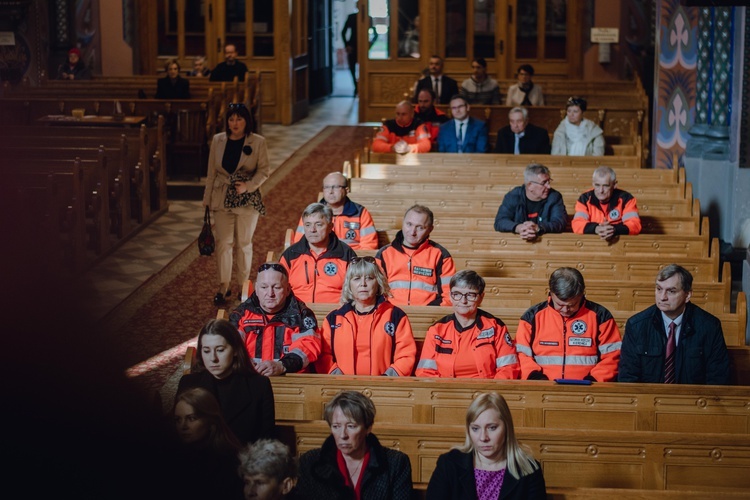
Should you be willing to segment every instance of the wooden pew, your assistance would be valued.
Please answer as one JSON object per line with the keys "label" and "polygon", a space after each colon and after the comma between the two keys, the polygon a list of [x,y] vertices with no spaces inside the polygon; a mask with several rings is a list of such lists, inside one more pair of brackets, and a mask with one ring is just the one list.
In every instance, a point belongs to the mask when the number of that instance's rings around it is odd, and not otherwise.
{"label": "wooden pew", "polygon": [[[424,179],[428,178],[433,167],[441,176],[446,172],[453,172],[456,176],[468,180],[477,177],[481,174],[486,175],[485,171],[486,167],[509,167],[519,169],[522,176],[524,167],[531,163],[540,163],[550,168],[554,174],[556,169],[562,167],[584,169],[590,179],[593,170],[599,166],[608,166],[616,170],[619,175],[629,175],[619,171],[627,169],[640,169],[641,165],[638,157],[618,156],[584,156],[520,155],[481,154],[475,153],[458,154],[444,153],[424,153],[418,154],[410,153],[402,155],[394,153],[376,153],[364,149],[361,155],[355,156],[355,160],[352,166],[353,172],[347,177],[360,177],[359,168],[365,164],[418,166],[422,169],[426,168]],[[393,178],[389,172],[388,178]]]}
{"label": "wooden pew", "polygon": [[[550,488],[571,487],[603,487],[666,490],[703,490],[708,495],[724,491],[741,492],[750,487],[750,475],[746,474],[750,463],[750,435],[639,431],[583,430],[517,427],[517,436],[520,442],[530,447],[534,455],[542,464],[546,483]],[[464,426],[458,425],[384,424],[376,420],[373,431],[384,446],[395,448],[407,454],[412,462],[412,481],[424,483],[428,482],[439,455],[464,442]],[[295,448],[298,455],[320,446],[331,432],[325,421],[277,421],[277,429],[287,443]]]}

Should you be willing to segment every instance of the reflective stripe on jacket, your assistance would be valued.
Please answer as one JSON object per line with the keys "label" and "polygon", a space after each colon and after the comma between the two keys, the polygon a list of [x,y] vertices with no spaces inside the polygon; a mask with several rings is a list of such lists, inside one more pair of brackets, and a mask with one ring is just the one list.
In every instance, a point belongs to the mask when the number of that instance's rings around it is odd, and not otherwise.
{"label": "reflective stripe on jacket", "polygon": [[555,309],[550,301],[540,303],[527,310],[521,318],[516,336],[516,347],[521,367],[521,378],[526,379],[535,372],[539,372],[549,379],[562,378],[583,379],[589,376],[599,382],[616,380],[620,355],[621,337],[617,324],[609,311],[602,306],[585,299],[579,310],[571,318],[565,318]]}
{"label": "reflective stripe on jacket", "polygon": [[373,138],[372,145],[372,151],[382,153],[392,152],[392,146],[402,140],[410,145],[410,152],[415,153],[422,153],[430,151],[432,144],[430,138],[430,134],[425,125],[415,118],[410,124],[405,127],[399,126],[395,120],[386,120],[377,135]]}
{"label": "reflective stripe on jacket", "polygon": [[[460,363],[466,365],[473,363],[477,366],[474,375],[461,375],[465,377],[478,378],[519,379],[520,367],[514,342],[511,338],[506,326],[501,320],[480,309],[477,313],[476,322],[470,327],[462,331],[454,313],[446,316],[435,323],[428,329],[416,371],[415,376],[456,378],[455,365],[461,362],[459,358],[471,358]],[[459,350],[459,340],[465,336],[471,336],[471,350]]]}

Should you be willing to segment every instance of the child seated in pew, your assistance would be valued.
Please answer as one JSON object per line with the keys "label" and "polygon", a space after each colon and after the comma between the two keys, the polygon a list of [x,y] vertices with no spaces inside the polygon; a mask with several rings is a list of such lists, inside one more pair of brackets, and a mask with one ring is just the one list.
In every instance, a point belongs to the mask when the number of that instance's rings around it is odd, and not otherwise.
{"label": "child seated in pew", "polygon": [[496,393],[485,393],[479,395],[468,408],[466,416],[466,443],[442,455],[438,459],[427,489],[427,498],[431,500],[513,499],[546,500],[546,487],[540,463],[534,459],[528,447],[519,444],[515,435],[511,412],[504,398]]}

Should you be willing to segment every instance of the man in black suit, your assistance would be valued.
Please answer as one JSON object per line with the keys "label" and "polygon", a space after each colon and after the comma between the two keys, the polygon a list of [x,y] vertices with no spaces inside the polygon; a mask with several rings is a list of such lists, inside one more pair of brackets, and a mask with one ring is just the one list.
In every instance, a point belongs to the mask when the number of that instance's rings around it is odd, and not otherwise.
{"label": "man in black suit", "polygon": [[413,99],[416,103],[420,91],[425,88],[432,89],[438,98],[439,104],[449,104],[452,97],[458,94],[459,90],[457,82],[453,79],[443,74],[443,59],[437,55],[431,55],[429,62],[429,75],[419,80],[417,83]]}
{"label": "man in black suit", "polygon": [[528,113],[526,109],[522,107],[513,107],[508,114],[509,120],[509,125],[502,128],[498,131],[494,152],[502,154],[550,154],[551,149],[548,131],[544,128],[538,127],[528,123]]}

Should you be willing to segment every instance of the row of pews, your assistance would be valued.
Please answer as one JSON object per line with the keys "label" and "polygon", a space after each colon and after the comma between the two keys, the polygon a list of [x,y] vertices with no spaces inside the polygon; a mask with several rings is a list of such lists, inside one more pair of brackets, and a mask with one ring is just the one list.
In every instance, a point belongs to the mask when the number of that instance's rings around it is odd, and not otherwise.
{"label": "row of pews", "polygon": [[14,214],[16,224],[36,234],[39,238],[19,239],[17,244],[37,245],[41,239],[45,247],[46,265],[51,270],[73,275],[79,274],[167,210],[166,161],[166,134],[162,115],[153,128],[142,125],[136,128],[80,126],[0,126],[0,155],[3,159],[2,173],[3,181],[0,185],[0,211]]}
{"label": "row of pews", "polygon": [[[330,432],[322,417],[324,405],[341,390],[358,390],[372,398],[378,410],[374,431],[383,443],[410,455],[416,498],[422,498],[439,454],[464,441],[463,421],[466,409],[478,392],[497,391],[505,396],[513,414],[518,436],[542,463],[550,498],[665,498],[744,497],[750,484],[750,390],[750,348],[746,347],[747,303],[740,292],[732,309],[730,266],[720,263],[717,239],[712,239],[682,170],[641,169],[637,157],[580,158],[486,155],[361,155],[343,171],[350,179],[350,198],[366,206],[375,220],[382,246],[394,238],[406,208],[419,202],[435,211],[435,228],[431,237],[452,252],[458,269],[474,268],[488,280],[483,308],[504,320],[513,334],[525,308],[547,298],[547,276],[559,266],[576,266],[586,277],[587,297],[608,307],[624,335],[626,319],[654,302],[654,276],[663,265],[673,262],[686,266],[695,276],[693,301],[720,317],[732,364],[732,387],[603,383],[586,387],[558,385],[548,381],[511,381],[343,376],[295,374],[272,378],[279,432],[300,453],[320,446]],[[563,193],[570,216],[576,197],[590,188],[593,169],[602,164],[615,167],[620,187],[636,194],[644,219],[644,232],[637,236],[622,236],[612,242],[570,233],[544,235],[533,244],[493,230],[492,220],[505,192],[523,182],[523,168],[533,160],[551,167],[554,187]],[[420,350],[428,326],[452,310],[446,307],[405,306]],[[310,304],[320,322],[336,304]]]}

